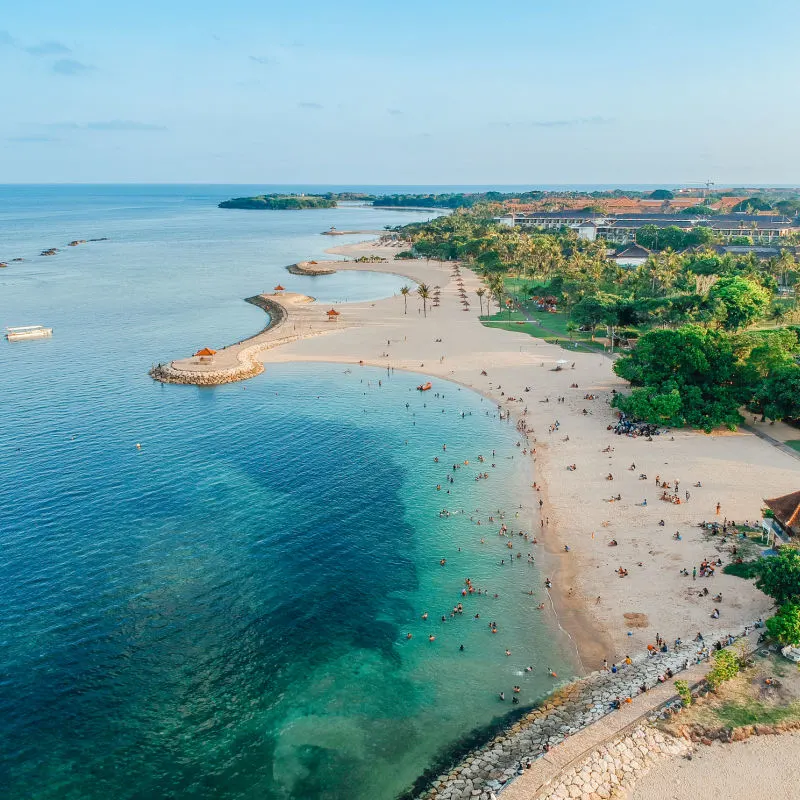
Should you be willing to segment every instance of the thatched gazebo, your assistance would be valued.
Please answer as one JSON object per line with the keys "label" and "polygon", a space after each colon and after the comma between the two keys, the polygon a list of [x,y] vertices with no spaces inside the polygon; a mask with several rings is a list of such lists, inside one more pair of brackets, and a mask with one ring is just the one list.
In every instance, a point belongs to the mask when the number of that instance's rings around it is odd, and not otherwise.
{"label": "thatched gazebo", "polygon": [[202,349],[197,351],[194,355],[200,363],[209,363],[213,361],[213,356],[217,353],[214,349],[206,347]]}

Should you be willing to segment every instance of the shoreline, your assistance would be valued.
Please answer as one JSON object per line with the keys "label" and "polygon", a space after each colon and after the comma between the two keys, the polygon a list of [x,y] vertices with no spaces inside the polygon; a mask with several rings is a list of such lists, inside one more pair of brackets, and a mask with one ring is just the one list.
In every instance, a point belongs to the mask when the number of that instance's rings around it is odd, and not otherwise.
{"label": "shoreline", "polygon": [[[483,282],[470,270],[450,262],[403,261],[401,266],[390,257],[396,252],[373,241],[329,248],[326,252],[339,256],[386,255],[387,263],[340,262],[341,269],[400,274],[410,281],[441,287],[441,304],[424,310],[417,295],[342,305],[335,324],[322,319],[320,309],[292,305],[285,325],[293,325],[293,335],[275,339],[260,351],[261,364],[308,361],[398,369],[452,382],[480,394],[517,425],[524,424],[537,488],[519,499],[540,529],[536,559],[542,574],[554,580],[548,622],[564,631],[576,648],[583,673],[643,650],[659,631],[665,639],[688,638],[700,629],[716,636],[769,613],[771,602],[747,581],[719,573],[711,584],[726,595],[722,620],[709,620],[710,607],[696,596],[700,585],[678,574],[712,554],[729,557],[729,549],[697,527],[700,520],[715,520],[714,504],[723,502],[725,516],[739,520],[759,517],[762,497],[795,490],[797,477],[795,460],[748,432],[704,434],[680,429],[649,440],[614,435],[615,414],[608,405],[613,391],[625,388],[606,357],[593,353],[572,352],[521,333],[486,327],[478,321],[475,291]],[[660,503],[653,477],[679,480],[695,496],[682,505]],[[556,371],[555,362],[568,358],[572,366]],[[627,567],[624,579],[616,573],[619,565]],[[682,541],[672,539],[674,530],[681,530]]]}
{"label": "shoreline", "polygon": [[[290,344],[321,336],[336,338],[346,328],[365,328],[381,324],[375,318],[382,307],[400,301],[400,295],[372,302],[343,304],[341,316],[333,323],[322,317],[323,312],[310,303],[311,298],[286,292],[272,295],[260,294],[246,300],[268,311],[272,308],[281,319],[247,338],[218,351],[210,364],[198,364],[189,358],[158,365],[149,372],[152,378],[165,383],[210,386],[245,380],[263,373],[265,363],[272,360],[283,361],[278,351]],[[553,616],[551,620],[555,635],[564,635],[579,675],[599,666],[612,643],[603,630],[598,629],[587,608],[556,579],[551,589],[545,589]],[[332,246],[324,252],[345,259],[317,263],[336,263],[337,269],[398,275],[414,285],[425,282],[432,286],[448,287],[451,278],[445,272],[455,265],[445,262],[410,260],[394,261],[395,247],[381,247],[379,240],[369,239],[356,243]],[[426,368],[424,361],[418,366],[392,362],[391,367],[426,377],[442,378],[478,394],[510,416],[516,426],[524,418],[514,406],[501,407],[495,394],[475,382]],[[542,575],[563,577],[567,566],[557,557],[561,544],[544,537],[536,557]],[[316,358],[289,359],[385,368],[388,364],[386,360],[339,354]],[[547,484],[540,476],[542,455],[531,455],[531,467],[538,485]],[[529,495],[519,498],[530,513],[532,522],[539,518],[539,509],[534,508],[534,498]],[[387,259],[381,262],[356,262],[353,257],[373,254],[376,250]],[[501,339],[506,336],[531,337],[486,328],[476,320],[479,332],[487,331]],[[466,277],[476,288],[482,283],[475,274],[463,267]],[[545,345],[554,351],[549,360],[554,363],[553,354],[563,352],[557,347]],[[289,324],[293,324],[292,335],[283,334]],[[357,311],[354,319],[350,319],[350,309]],[[542,488],[539,495],[546,498],[546,489]],[[474,320],[475,315],[471,312],[466,319]],[[277,358],[270,358],[269,351],[274,351]],[[308,262],[297,262],[294,267]]]}

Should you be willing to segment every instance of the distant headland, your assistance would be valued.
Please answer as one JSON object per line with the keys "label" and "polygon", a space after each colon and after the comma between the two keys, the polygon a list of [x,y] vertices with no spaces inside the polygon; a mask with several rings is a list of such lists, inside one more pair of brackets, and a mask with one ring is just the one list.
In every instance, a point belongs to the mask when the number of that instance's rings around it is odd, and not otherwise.
{"label": "distant headland", "polygon": [[489,217],[547,211],[591,212],[597,215],[654,214],[681,214],[683,218],[709,218],[726,214],[762,214],[772,212],[788,217],[796,217],[800,212],[800,199],[797,189],[775,188],[715,188],[712,193],[710,185],[677,189],[658,189],[651,191],[619,189],[597,191],[577,190],[548,190],[423,193],[400,193],[376,195],[360,192],[332,192],[316,194],[265,194],[252,197],[235,198],[219,203],[219,208],[250,209],[300,209],[333,208],[340,202],[356,202],[383,208],[486,212]]}
{"label": "distant headland", "polygon": [[233,209],[280,210],[323,209],[336,207],[339,200],[348,201],[374,201],[375,197],[369,194],[344,192],[346,193],[328,193],[319,195],[311,194],[267,194],[249,197],[235,198],[219,203],[218,208]]}

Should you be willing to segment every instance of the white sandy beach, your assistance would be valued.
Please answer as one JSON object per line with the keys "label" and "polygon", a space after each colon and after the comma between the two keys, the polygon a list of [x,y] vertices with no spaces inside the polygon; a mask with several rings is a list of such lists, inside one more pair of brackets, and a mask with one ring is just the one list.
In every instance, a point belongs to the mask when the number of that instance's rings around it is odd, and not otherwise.
{"label": "white sandy beach", "polygon": [[800,761],[800,733],[791,733],[780,736],[763,736],[751,738],[745,741],[701,747],[694,750],[692,761],[682,758],[670,758],[659,763],[639,779],[634,787],[623,796],[628,800],[716,800],[720,798],[746,797],[750,800],[795,800],[800,794],[800,774],[797,766]]}
{"label": "white sandy beach", "polygon": [[[624,657],[628,651],[640,651],[660,633],[667,641],[699,631],[725,633],[768,613],[772,603],[747,581],[718,572],[714,578],[695,582],[678,574],[719,553],[695,524],[704,519],[758,520],[763,499],[798,489],[798,461],[748,432],[709,435],[685,430],[649,441],[618,436],[605,429],[616,418],[608,403],[612,387],[622,391],[626,385],[612,373],[611,360],[599,354],[571,353],[528,335],[483,327],[478,321],[477,276],[461,268],[471,309],[464,311],[451,274],[453,264],[421,261],[391,261],[396,250],[366,243],[331,249],[332,253],[351,257],[378,252],[391,260],[382,264],[347,264],[347,268],[405,274],[412,280],[442,287],[441,306],[422,314],[422,302],[415,293],[409,294],[407,315],[402,295],[371,303],[338,306],[339,320],[327,323],[319,306],[304,306],[302,316],[288,322],[303,337],[259,354],[264,363],[299,361],[321,361],[394,367],[456,382],[476,390],[528,423],[541,493],[532,489],[526,504],[535,510],[541,497],[544,527],[534,531],[539,537],[539,558],[545,574],[552,578],[559,623],[575,638],[586,670]],[[680,492],[690,491],[690,500],[680,505],[663,502],[654,481],[656,474],[666,481],[680,480]],[[720,620],[710,620],[712,594],[723,592]],[[575,367],[554,372],[555,361],[568,358]],[[702,600],[696,594],[707,584],[711,594]],[[623,579],[614,571],[621,565],[630,571]],[[623,614],[639,615],[633,628]],[[547,432],[556,419],[561,423],[557,433]],[[584,400],[585,393],[598,394],[596,400]],[[715,517],[716,502],[721,502],[722,514]],[[621,502],[606,502],[621,493]],[[680,530],[682,542],[671,538]],[[284,283],[291,292],[291,275]],[[613,537],[619,546],[607,546]]]}

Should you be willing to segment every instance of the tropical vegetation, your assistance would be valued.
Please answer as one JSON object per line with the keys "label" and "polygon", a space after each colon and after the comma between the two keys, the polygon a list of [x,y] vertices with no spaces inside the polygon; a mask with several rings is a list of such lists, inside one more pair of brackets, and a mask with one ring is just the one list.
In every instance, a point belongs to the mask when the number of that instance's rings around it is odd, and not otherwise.
{"label": "tropical vegetation", "polygon": [[[525,324],[541,311],[541,326],[574,347],[629,347],[615,365],[616,372],[631,383],[632,393],[616,397],[617,407],[634,418],[674,426],[690,426],[709,431],[719,426],[734,427],[742,421],[742,408],[771,420],[800,418],[800,312],[794,288],[800,278],[800,269],[789,240],[778,256],[762,259],[751,253],[721,254],[712,248],[713,232],[706,226],[687,232],[678,227],[639,231],[652,252],[639,267],[621,267],[609,255],[606,242],[581,240],[572,229],[528,231],[498,223],[493,217],[493,207],[484,203],[423,223],[414,223],[397,230],[412,244],[397,257],[461,261],[484,277],[485,289],[479,299],[482,316],[486,296],[486,324],[499,325]],[[595,341],[598,329],[604,333],[604,343]]]}
{"label": "tropical vegetation", "polygon": [[310,195],[281,195],[274,194],[235,198],[221,202],[218,207],[226,209],[271,210],[292,210],[330,208],[336,207],[338,201],[332,196]]}

